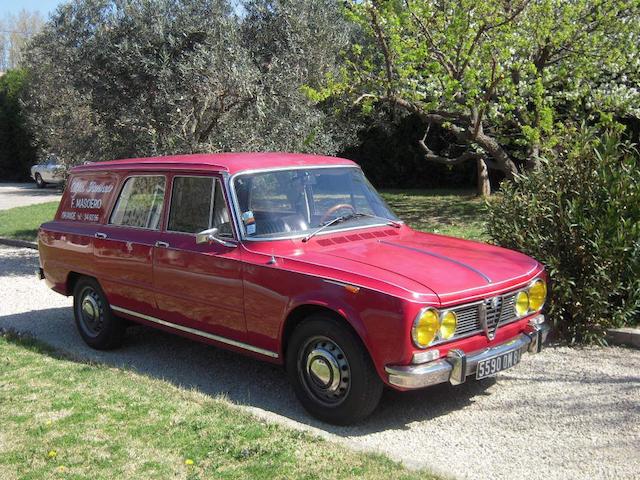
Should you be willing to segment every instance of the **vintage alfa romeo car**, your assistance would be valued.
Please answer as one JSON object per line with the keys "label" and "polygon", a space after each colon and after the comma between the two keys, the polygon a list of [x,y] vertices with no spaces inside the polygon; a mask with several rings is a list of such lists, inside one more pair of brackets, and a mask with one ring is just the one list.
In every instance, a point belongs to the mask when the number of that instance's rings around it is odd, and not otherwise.
{"label": "vintage alfa romeo car", "polygon": [[80,335],[91,347],[105,350],[121,344],[128,321],[149,325],[286,366],[296,394],[308,412],[325,421],[344,424],[361,420],[375,409],[385,385],[402,391],[447,382],[456,384],[493,375],[520,362],[522,353],[540,351],[548,330],[542,310],[546,297],[546,276],[541,264],[525,255],[494,246],[412,230],[391,212],[355,163],[340,158],[278,153],[239,153],[132,159],[83,165],[73,169],[55,220],[42,225],[39,232],[40,275],[54,291],[74,297],[74,315]]}

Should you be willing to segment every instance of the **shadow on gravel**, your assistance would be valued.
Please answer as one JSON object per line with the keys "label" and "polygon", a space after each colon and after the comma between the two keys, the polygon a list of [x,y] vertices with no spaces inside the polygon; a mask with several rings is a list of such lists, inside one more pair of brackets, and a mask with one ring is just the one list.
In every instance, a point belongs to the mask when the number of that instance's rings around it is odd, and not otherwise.
{"label": "shadow on gravel", "polygon": [[129,327],[125,343],[121,349],[106,352],[93,350],[85,345],[76,331],[71,308],[66,307],[34,311],[0,317],[0,329],[25,333],[53,348],[54,352],[43,349],[43,353],[83,362],[92,361],[132,370],[171,382],[182,387],[196,389],[213,397],[222,396],[237,404],[258,408],[340,436],[359,436],[390,429],[403,430],[412,422],[429,420],[469,405],[475,396],[488,394],[485,390],[496,382],[492,379],[481,382],[472,381],[457,387],[443,385],[420,391],[401,393],[389,390],[385,391],[378,410],[361,424],[345,427],[332,426],[315,420],[304,411],[295,397],[282,368],[247,357],[144,326]]}
{"label": "shadow on gravel", "polygon": [[38,265],[38,250],[28,250],[24,249],[16,250],[12,248],[3,248],[0,252],[0,277],[6,277],[32,275],[35,282],[35,270]]}

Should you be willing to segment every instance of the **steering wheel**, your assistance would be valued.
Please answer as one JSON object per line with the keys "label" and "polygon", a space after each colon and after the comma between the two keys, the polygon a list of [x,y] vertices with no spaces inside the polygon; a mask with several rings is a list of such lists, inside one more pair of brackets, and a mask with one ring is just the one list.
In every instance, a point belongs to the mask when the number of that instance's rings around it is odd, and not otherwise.
{"label": "steering wheel", "polygon": [[341,209],[349,209],[354,213],[356,212],[356,208],[349,204],[336,204],[327,210],[320,220],[320,224],[321,224],[325,223],[332,214]]}

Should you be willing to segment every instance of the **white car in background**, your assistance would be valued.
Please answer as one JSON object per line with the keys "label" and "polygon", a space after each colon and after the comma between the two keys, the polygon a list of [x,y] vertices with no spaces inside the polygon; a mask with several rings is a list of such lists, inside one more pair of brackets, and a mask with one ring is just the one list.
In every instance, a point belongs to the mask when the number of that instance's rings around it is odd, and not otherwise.
{"label": "white car in background", "polygon": [[65,178],[65,167],[58,161],[57,157],[51,155],[43,162],[35,165],[31,167],[31,176],[35,181],[38,188],[43,188],[48,184],[56,184],[58,185],[63,183]]}

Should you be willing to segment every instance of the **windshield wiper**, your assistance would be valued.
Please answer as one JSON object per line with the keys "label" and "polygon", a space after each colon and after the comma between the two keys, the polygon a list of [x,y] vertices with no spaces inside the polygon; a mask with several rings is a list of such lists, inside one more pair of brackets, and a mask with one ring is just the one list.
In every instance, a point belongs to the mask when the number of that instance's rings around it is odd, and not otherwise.
{"label": "windshield wiper", "polygon": [[315,230],[302,239],[303,242],[307,242],[314,236],[320,232],[328,227],[337,223],[341,223],[347,221],[357,218],[365,217],[383,220],[388,224],[400,229],[401,223],[387,218],[365,213],[361,212],[352,213],[336,217],[320,226]]}

